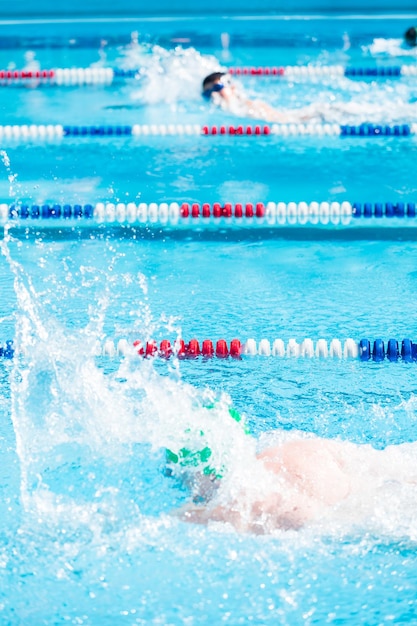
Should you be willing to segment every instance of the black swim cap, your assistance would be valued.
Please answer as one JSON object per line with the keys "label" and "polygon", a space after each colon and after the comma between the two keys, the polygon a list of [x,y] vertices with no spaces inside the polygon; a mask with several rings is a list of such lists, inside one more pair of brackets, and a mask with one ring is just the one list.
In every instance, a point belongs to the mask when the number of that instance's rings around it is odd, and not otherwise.
{"label": "black swim cap", "polygon": [[416,46],[417,44],[417,31],[416,27],[412,26],[413,27],[408,28],[404,35],[404,38],[407,44],[411,46]]}
{"label": "black swim cap", "polygon": [[207,89],[207,87],[216,81],[222,79],[220,78],[226,74],[225,72],[214,72],[206,77],[203,81],[202,85],[203,89],[203,91]]}

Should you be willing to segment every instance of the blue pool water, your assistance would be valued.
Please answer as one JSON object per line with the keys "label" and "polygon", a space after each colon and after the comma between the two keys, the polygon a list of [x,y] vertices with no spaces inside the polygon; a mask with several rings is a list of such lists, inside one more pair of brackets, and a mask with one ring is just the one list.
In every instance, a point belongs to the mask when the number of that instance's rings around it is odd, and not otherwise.
{"label": "blue pool water", "polygon": [[[105,341],[220,339],[289,340],[415,338],[416,242],[415,219],[404,229],[397,217],[389,227],[296,229],[221,227],[214,229],[67,222],[53,226],[40,220],[6,223],[1,248],[1,338],[15,340],[16,358],[0,360],[1,407],[0,412],[0,624],[172,624],[367,624],[412,623],[416,620],[416,485],[390,483],[372,492],[373,475],[363,475],[367,495],[297,531],[279,530],[261,535],[237,532],[227,524],[194,525],[183,522],[175,512],[190,500],[189,486],[165,475],[165,449],[197,444],[203,435],[217,463],[234,477],[233,489],[258,490],[253,448],[269,440],[291,438],[296,432],[380,448],[392,445],[417,441],[414,363],[351,359],[245,356],[240,359],[145,359],[102,355]],[[0,88],[2,124],[85,124],[234,123],[233,117],[200,102],[199,81],[218,61],[225,66],[307,64],[404,64],[416,62],[398,41],[408,20],[331,20],[249,21],[239,20],[203,21],[36,24],[2,26],[1,67],[24,68],[31,50],[42,67],[85,67],[97,62],[115,67],[146,66],[148,72],[139,80],[102,87],[5,86]],[[1,139],[0,201],[4,203],[187,202],[414,202],[415,138],[150,137],[131,138],[68,138],[58,141]],[[403,123],[416,121],[416,78],[287,80],[252,77],[239,79],[246,92],[288,109],[316,102],[337,121]],[[252,437],[228,416],[231,405],[244,415]],[[411,447],[398,469],[412,466],[415,453]],[[139,47],[129,45],[133,30],[139,31]]]}

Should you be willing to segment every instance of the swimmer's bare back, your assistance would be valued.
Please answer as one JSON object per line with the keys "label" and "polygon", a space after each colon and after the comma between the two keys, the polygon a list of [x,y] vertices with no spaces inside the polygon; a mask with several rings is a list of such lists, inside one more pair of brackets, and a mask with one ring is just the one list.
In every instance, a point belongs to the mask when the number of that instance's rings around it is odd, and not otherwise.
{"label": "swimmer's bare back", "polygon": [[225,503],[214,498],[213,502],[198,506],[194,505],[185,507],[180,513],[180,517],[185,521],[204,524],[212,521],[229,523],[241,532],[267,533],[277,529],[299,529],[308,522],[317,519],[325,508],[334,506],[349,496],[351,489],[350,475],[345,461],[346,451],[345,444],[333,440],[315,439],[302,439],[266,449],[256,457],[266,470],[269,485],[268,489],[260,489],[255,497],[240,489],[238,496]]}
{"label": "swimmer's bare back", "polygon": [[228,476],[224,485],[222,479],[213,494],[204,504],[184,507],[180,513],[181,519],[194,523],[224,522],[230,524],[240,532],[250,532],[260,534],[270,533],[278,529],[297,530],[311,523],[323,523],[326,518],[330,519],[334,516],[347,520],[367,519],[382,507],[396,506],[397,500],[391,498],[392,489],[412,489],[408,501],[417,503],[417,442],[390,445],[383,449],[376,449],[370,445],[313,437],[288,440],[283,444],[265,449],[250,461],[247,457],[244,467],[235,470],[238,474]]}
{"label": "swimmer's bare back", "polygon": [[290,441],[283,445],[267,449],[258,455],[258,459],[262,461],[269,471],[284,477],[287,482],[305,495],[321,502],[326,505],[333,505],[345,498],[349,495],[351,488],[351,482],[345,460],[347,444],[339,441],[322,439],[299,439],[301,440]]}

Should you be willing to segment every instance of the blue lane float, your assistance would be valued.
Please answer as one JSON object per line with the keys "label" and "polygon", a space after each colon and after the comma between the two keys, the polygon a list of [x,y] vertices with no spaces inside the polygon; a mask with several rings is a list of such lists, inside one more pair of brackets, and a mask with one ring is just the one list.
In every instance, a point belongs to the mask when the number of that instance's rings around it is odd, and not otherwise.
{"label": "blue lane float", "polygon": [[355,125],[340,125],[340,136],[357,136],[361,137],[380,136],[391,136],[400,137],[398,136],[406,137],[415,133],[415,131],[410,124],[392,125],[367,124]]}
{"label": "blue lane float", "polygon": [[10,205],[8,208],[8,219],[13,220],[21,219],[22,220],[36,220],[81,219],[79,218],[89,219],[93,218],[94,212],[94,207],[90,204],[81,205],[77,204],[71,205],[67,204],[61,205],[57,204],[49,205],[35,205]]}
{"label": "blue lane float", "polygon": [[343,74],[347,77],[399,77],[407,74],[407,66],[388,66],[384,67],[346,67]]}
{"label": "blue lane float", "polygon": [[8,340],[3,344],[0,343],[0,358],[7,359],[11,359],[13,358],[15,353],[14,344],[13,340]]}
{"label": "blue lane float", "polygon": [[400,218],[410,218],[412,219],[416,217],[416,203],[412,202],[406,203],[402,202],[394,203],[390,202],[382,203],[378,202],[374,203],[366,202],[364,203],[354,202],[352,206],[352,215],[356,218],[384,218],[382,217],[391,218],[397,217]]}
{"label": "blue lane float", "polygon": [[96,126],[63,126],[63,136],[127,136],[132,135],[133,126],[118,126],[98,125]]}
{"label": "blue lane float", "polygon": [[376,362],[379,362],[385,359],[392,362],[395,362],[401,359],[406,362],[417,361],[417,342],[414,342],[408,338],[404,339],[400,342],[395,339],[389,339],[385,348],[385,343],[381,338],[375,339],[371,346],[371,342],[366,338],[359,341],[359,357],[361,361],[367,361],[372,360]]}

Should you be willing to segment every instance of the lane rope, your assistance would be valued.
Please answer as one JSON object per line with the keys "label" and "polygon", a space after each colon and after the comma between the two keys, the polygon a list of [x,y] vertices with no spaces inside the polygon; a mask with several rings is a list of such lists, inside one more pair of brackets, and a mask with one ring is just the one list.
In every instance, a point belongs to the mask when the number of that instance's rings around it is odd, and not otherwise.
{"label": "lane rope", "polygon": [[14,204],[0,203],[0,223],[13,222],[26,225],[31,222],[41,220],[56,221],[61,224],[74,220],[127,224],[151,225],[156,224],[174,226],[198,227],[222,224],[254,226],[315,225],[339,225],[347,226],[353,223],[363,223],[374,217],[373,223],[392,223],[392,219],[397,218],[408,221],[416,219],[416,202],[410,202],[339,202],[302,202],[212,203],[165,202],[137,203],[120,203],[70,204]]}
{"label": "lane rope", "polygon": [[[49,85],[64,86],[99,85],[109,85],[118,80],[137,79],[146,74],[146,68],[141,68],[125,70],[120,68],[104,67],[83,67],[59,68],[28,70],[0,70],[0,86],[8,86],[29,81],[36,82],[36,86]],[[410,65],[363,67],[337,65],[321,66],[311,65],[257,66],[228,67],[227,72],[233,76],[251,76],[301,78],[336,77],[412,77],[417,76],[417,66],[409,64]]]}
{"label": "lane rope", "polygon": [[[258,342],[252,337],[243,342],[238,339],[231,340],[229,344],[223,339],[216,340],[204,339],[201,343],[194,338],[187,342],[180,338],[171,343],[167,338],[158,343],[154,340],[144,341],[137,340],[133,341],[122,338],[116,342],[110,339],[96,345],[95,357],[117,357],[166,358],[177,357],[181,359],[214,358],[223,359],[261,356],[266,357],[291,358],[315,358],[353,359],[378,362],[386,360],[392,362],[400,361],[409,362],[417,361],[417,342],[407,338],[400,340],[393,338],[386,341],[380,338],[372,340],[364,337],[358,341],[351,338],[343,340],[333,338],[330,342],[322,338],[315,341],[308,337],[299,343],[294,337],[287,341],[277,338],[271,342],[265,337]],[[4,345],[0,344],[0,358],[12,359],[16,352],[13,340],[7,340]]]}
{"label": "lane rope", "polygon": [[293,358],[324,358],[347,359],[351,358],[363,361],[399,361],[411,362],[417,360],[417,343],[407,338],[400,341],[392,338],[385,342],[380,338],[376,338],[373,342],[366,338],[356,341],[351,338],[344,340],[333,338],[329,343],[325,338],[314,341],[309,337],[298,343],[293,337],[286,342],[279,338],[271,342],[267,339],[262,339],[257,343],[255,339],[250,338],[243,342],[238,339],[231,340],[229,345],[223,338],[216,341],[209,339],[203,340],[201,344],[194,338],[187,343],[182,339],[178,339],[172,343],[166,339],[161,341],[159,345],[154,341],[142,342],[136,339],[133,343],[121,338],[116,344],[111,339],[107,339],[99,349],[97,355],[113,357],[118,356],[132,356],[169,358],[174,355],[180,358],[196,358],[200,357],[211,358],[240,358],[244,356],[286,357]]}
{"label": "lane rope", "polygon": [[228,73],[237,76],[269,76],[288,77],[293,78],[298,77],[302,78],[307,77],[311,78],[333,76],[344,77],[386,77],[417,76],[417,66],[411,65],[392,66],[358,67],[338,65],[322,66],[307,65],[291,66],[231,67],[228,68]]}
{"label": "lane rope", "polygon": [[35,139],[48,140],[56,140],[69,137],[84,138],[162,136],[243,136],[263,137],[272,135],[279,136],[329,136],[352,137],[405,137],[417,135],[417,122],[406,124],[376,124],[366,123],[358,125],[343,125],[332,123],[296,123],[263,125],[213,126],[193,124],[165,124],[105,125],[63,125],[59,124],[31,125],[0,125],[0,139],[5,139],[23,141],[30,141]]}

